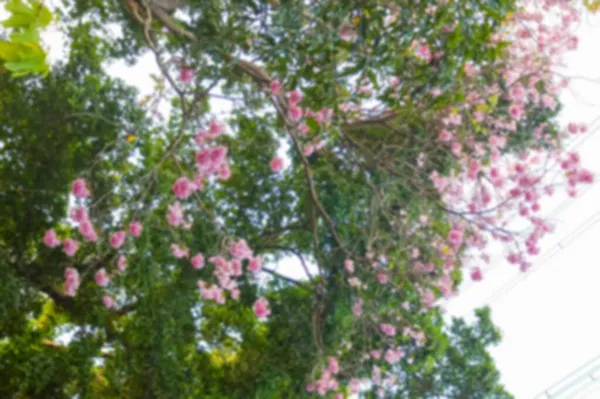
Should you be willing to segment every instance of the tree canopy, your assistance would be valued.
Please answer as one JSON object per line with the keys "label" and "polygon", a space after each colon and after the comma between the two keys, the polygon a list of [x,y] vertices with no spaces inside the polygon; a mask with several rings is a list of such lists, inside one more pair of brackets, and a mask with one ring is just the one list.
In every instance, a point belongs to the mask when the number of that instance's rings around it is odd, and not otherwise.
{"label": "tree canopy", "polygon": [[[66,40],[67,54],[43,76],[20,74],[44,70],[7,60],[0,81],[0,245],[0,355],[1,397],[13,398],[298,398],[302,397],[509,398],[487,349],[501,340],[487,308],[479,310],[474,325],[459,319],[445,325],[439,302],[454,295],[465,275],[476,281],[483,279],[490,241],[506,244],[508,261],[526,271],[539,250],[539,241],[553,228],[543,217],[540,200],[562,185],[574,197],[579,186],[594,181],[575,153],[563,150],[567,138],[587,131],[579,122],[560,127],[554,119],[560,109],[558,94],[569,82],[554,73],[564,54],[578,47],[573,31],[579,17],[575,1],[525,1],[501,0],[379,1],[129,0],[125,2],[64,1],[51,10]],[[124,80],[106,74],[106,64],[121,59],[133,65],[149,51],[160,70],[154,93],[144,99]],[[549,181],[547,171],[554,165],[564,170],[565,182]],[[27,10],[30,26],[43,27]],[[282,268],[293,259],[293,272]]]}

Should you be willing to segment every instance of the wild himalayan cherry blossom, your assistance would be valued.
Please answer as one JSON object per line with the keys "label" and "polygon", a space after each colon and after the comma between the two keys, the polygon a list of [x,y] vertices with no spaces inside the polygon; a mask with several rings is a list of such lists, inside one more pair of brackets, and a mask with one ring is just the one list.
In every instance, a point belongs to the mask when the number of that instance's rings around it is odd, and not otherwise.
{"label": "wild himalayan cherry blossom", "polygon": [[201,269],[204,267],[205,263],[204,257],[203,254],[199,253],[192,257],[190,261],[194,269]]}
{"label": "wild himalayan cherry blossom", "polygon": [[247,243],[244,239],[241,239],[234,243],[230,249],[231,255],[236,258],[241,260],[250,258],[253,256],[253,252],[250,248]]}
{"label": "wild himalayan cherry blossom", "polygon": [[69,213],[70,218],[74,221],[78,223],[81,223],[88,220],[89,219],[87,209],[84,207],[80,206],[78,207],[72,208]]}
{"label": "wild himalayan cherry blossom", "polygon": [[227,160],[226,158],[228,151],[227,147],[223,146],[215,146],[217,147],[205,148],[196,153],[196,162],[201,173],[217,173],[220,168],[225,165]]}
{"label": "wild himalayan cherry blossom", "polygon": [[110,308],[113,307],[114,303],[114,301],[112,297],[107,295],[103,297],[103,303],[106,308]]}
{"label": "wild himalayan cherry blossom", "polygon": [[65,294],[68,296],[74,297],[80,284],[80,279],[79,274],[77,270],[69,267],[70,268],[66,268],[64,276],[65,278],[64,286]]}
{"label": "wild himalayan cherry blossom", "polygon": [[132,236],[136,237],[140,237],[141,233],[142,235],[143,228],[142,224],[138,221],[134,221],[129,224],[129,231]]}
{"label": "wild himalayan cherry blossom", "polygon": [[123,230],[112,233],[109,240],[110,245],[114,248],[117,249],[121,247],[124,244],[126,236],[126,232]]}
{"label": "wild himalayan cherry blossom", "polygon": [[106,270],[104,268],[100,268],[95,274],[95,281],[97,285],[101,287],[105,287],[110,283],[110,279],[107,274]]}
{"label": "wild himalayan cherry blossom", "polygon": [[79,231],[82,236],[88,241],[93,242],[97,241],[97,234],[93,225],[89,220],[85,220],[80,223],[79,227]]}
{"label": "wild himalayan cherry blossom", "polygon": [[480,281],[483,279],[483,275],[481,269],[478,267],[474,267],[476,268],[473,268],[470,275],[472,280],[475,281]]}
{"label": "wild himalayan cherry blossom", "polygon": [[279,81],[277,80],[272,80],[270,86],[270,91],[271,95],[278,95],[281,90],[281,85]]}
{"label": "wild himalayan cherry blossom", "polygon": [[63,249],[66,255],[70,257],[74,256],[74,255],[77,251],[78,250],[80,245],[79,242],[73,239],[69,238],[68,238],[63,241]]}
{"label": "wild himalayan cherry blossom", "polygon": [[292,105],[296,105],[301,101],[303,97],[302,92],[298,89],[296,89],[294,90],[288,94],[289,103]]}
{"label": "wild himalayan cherry blossom", "polygon": [[356,316],[361,316],[362,314],[362,299],[358,298],[354,303],[352,309],[353,314]]}
{"label": "wild himalayan cherry blossom", "polygon": [[328,370],[333,374],[337,374],[339,371],[339,363],[337,359],[333,357],[329,357],[328,360]]}
{"label": "wild himalayan cherry blossom", "polygon": [[185,247],[186,246],[182,247],[176,244],[171,244],[171,249],[173,256],[179,259],[183,258],[187,258],[189,255],[189,248]]}
{"label": "wild himalayan cherry blossom", "polygon": [[256,256],[249,259],[248,267],[248,271],[255,273],[259,272],[262,268],[262,264],[263,262],[262,257],[258,256]]}
{"label": "wild himalayan cherry blossom", "polygon": [[350,23],[346,22],[345,22],[340,29],[338,33],[340,37],[343,41],[349,41],[353,40],[356,34],[354,29]]}
{"label": "wild himalayan cherry blossom", "polygon": [[354,262],[350,259],[346,259],[344,263],[345,268],[350,274],[354,273]]}
{"label": "wild himalayan cherry blossom", "polygon": [[253,310],[255,314],[258,318],[265,318],[269,316],[271,312],[269,306],[269,304],[266,298],[262,297],[257,300],[256,301],[253,306]]}
{"label": "wild himalayan cherry blossom", "polygon": [[394,326],[390,324],[384,323],[379,325],[381,332],[389,336],[393,336],[396,335],[396,330]]}
{"label": "wild himalayan cherry blossom", "polygon": [[176,180],[177,181],[173,184],[172,189],[176,197],[180,199],[186,199],[190,197],[194,191],[195,187],[194,182],[190,180],[186,177],[181,177]]}
{"label": "wild himalayan cherry blossom", "polygon": [[183,212],[181,205],[177,200],[174,203],[168,206],[167,217],[168,223],[173,226],[177,227],[185,224]]}
{"label": "wild himalayan cherry blossom", "polygon": [[282,159],[279,157],[277,156],[273,158],[270,163],[271,170],[276,173],[282,170],[284,163]]}
{"label": "wild himalayan cherry blossom", "polygon": [[74,180],[72,184],[72,194],[77,198],[87,198],[90,194],[90,193],[86,185],[86,183],[84,179],[79,178],[75,180]]}
{"label": "wild himalayan cherry blossom", "polygon": [[225,300],[224,291],[219,287],[215,285],[207,286],[205,282],[200,280],[198,282],[198,286],[200,290],[202,298],[209,300],[213,300],[219,304],[224,304]]}
{"label": "wild himalayan cherry blossom", "polygon": [[190,83],[193,79],[194,74],[194,70],[192,68],[186,67],[181,67],[179,73],[180,71],[180,75],[179,77],[181,82],[186,83]]}
{"label": "wild himalayan cherry blossom", "polygon": [[125,270],[127,267],[127,260],[125,256],[124,255],[120,255],[117,260],[117,268],[121,271],[125,271]]}
{"label": "wild himalayan cherry blossom", "polygon": [[46,246],[53,248],[58,246],[62,243],[61,242],[57,237],[55,231],[52,229],[48,229],[44,235],[43,241]]}

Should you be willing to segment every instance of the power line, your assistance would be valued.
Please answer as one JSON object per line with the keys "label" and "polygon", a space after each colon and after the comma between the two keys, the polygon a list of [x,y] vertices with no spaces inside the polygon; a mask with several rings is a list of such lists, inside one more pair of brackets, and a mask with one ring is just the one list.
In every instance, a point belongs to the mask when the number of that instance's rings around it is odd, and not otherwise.
{"label": "power line", "polygon": [[[555,399],[561,394],[567,392],[575,386],[576,387],[578,383],[585,382],[589,376],[589,380],[584,385],[570,394],[568,398],[574,398],[573,394],[579,392],[583,389],[596,382],[598,377],[596,375],[599,370],[600,372],[600,355],[598,355],[577,368],[543,391],[534,397],[534,399]],[[596,363],[592,369],[588,369],[595,364]],[[567,381],[569,383],[564,385]]]}
{"label": "power line", "polygon": [[582,223],[573,231],[566,236],[558,243],[545,255],[545,259],[534,268],[527,272],[519,275],[499,289],[484,302],[489,305],[497,301],[505,295],[511,290],[528,277],[540,270],[544,265],[576,239],[589,230],[599,222],[600,222],[600,211],[597,211],[591,218]]}

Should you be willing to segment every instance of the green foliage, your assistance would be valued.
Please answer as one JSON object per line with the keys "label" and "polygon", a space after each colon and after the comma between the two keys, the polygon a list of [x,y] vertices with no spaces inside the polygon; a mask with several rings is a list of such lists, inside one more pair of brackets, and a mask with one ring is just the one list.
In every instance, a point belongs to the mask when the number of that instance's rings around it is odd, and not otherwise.
{"label": "green foliage", "polygon": [[[343,264],[346,255],[322,218],[318,220],[300,156],[293,148],[289,151],[291,167],[275,175],[268,166],[286,132],[282,120],[265,111],[270,107],[252,80],[238,72],[228,54],[248,54],[260,60],[266,72],[281,79],[286,88],[301,87],[306,96],[303,105],[312,109],[331,107],[340,115],[339,106],[350,98],[357,80],[366,79],[373,88],[387,87],[389,77],[401,77],[398,93],[384,92],[380,100],[396,115],[385,123],[359,123],[328,130],[309,119],[308,141],[321,135],[329,141],[326,149],[308,157],[315,188],[345,247],[357,255],[385,248],[394,291],[383,287],[364,293],[365,313],[375,318],[394,313],[404,323],[424,331],[428,339],[424,347],[404,335],[398,342],[411,356],[391,368],[399,376],[397,398],[508,398],[487,350],[500,339],[487,311],[480,312],[475,326],[459,320],[447,327],[437,310],[421,313],[402,304],[420,302],[417,282],[410,273],[408,247],[416,247],[429,256],[432,236],[446,236],[450,227],[436,192],[426,183],[433,169],[447,174],[457,165],[454,157],[434,144],[440,112],[463,101],[467,91],[463,67],[468,59],[482,65],[502,58],[502,44],[490,46],[489,39],[515,5],[512,1],[453,1],[434,16],[425,12],[430,1],[393,1],[399,13],[398,22],[388,29],[380,2],[327,2],[281,1],[278,7],[254,0],[189,0],[186,22],[176,21],[199,38],[194,44],[153,28],[160,50],[184,58],[199,72],[194,84],[203,88],[219,82],[224,96],[235,98],[227,122],[232,134],[218,141],[228,146],[233,174],[228,181],[210,185],[183,205],[195,222],[189,231],[168,229],[165,223],[166,207],[173,201],[171,186],[178,176],[193,176],[195,146],[190,137],[211,118],[208,99],[183,84],[166,123],[146,118],[133,89],[104,73],[105,63],[116,59],[134,63],[146,45],[143,28],[124,5],[117,2],[89,1],[66,2],[59,12],[68,23],[69,55],[45,80],[32,77],[17,81],[0,74],[0,141],[0,273],[4,276],[0,294],[0,378],[8,383],[0,389],[1,397],[162,398],[309,398],[304,386],[317,376],[329,355],[339,355],[345,365],[339,380],[346,382],[351,376],[367,376],[371,364],[358,357],[383,342],[373,321],[358,323],[350,310],[357,293],[347,285]],[[241,298],[219,306],[199,299],[195,283],[211,278],[210,269],[193,270],[187,260],[175,260],[169,251],[172,243],[187,243],[192,251],[211,256],[224,250],[226,238],[243,238],[273,266],[285,255],[299,256],[322,267],[321,277],[300,282],[276,276],[260,287],[240,281]],[[69,183],[76,177],[86,177],[93,194],[92,217],[102,234],[98,248],[106,242],[106,233],[124,227],[135,218],[144,223],[144,236],[124,248],[129,264],[126,273],[113,275],[119,289],[107,289],[118,301],[117,311],[101,308],[102,292],[91,277],[100,266],[114,272],[116,252],[102,253],[87,244],[73,259],[39,245],[45,230],[62,219],[67,212]],[[65,267],[77,267],[84,281],[76,298],[65,297],[61,287]],[[409,50],[415,40],[422,40],[442,53],[442,58],[428,67]],[[265,323],[257,321],[250,308],[256,297],[263,294],[270,299],[272,315]],[[525,121],[508,150],[531,148],[532,136]],[[410,239],[408,232],[424,213],[432,220],[427,235]],[[358,32],[354,41],[341,41],[337,31],[348,18]],[[44,345],[44,340],[54,341],[65,332],[77,332],[67,346]],[[491,98],[486,113],[503,112],[501,100]],[[60,237],[76,234],[74,226],[63,224],[56,229]],[[124,33],[116,38],[108,32],[109,21],[119,23]],[[429,157],[422,169],[413,168],[421,152]],[[435,98],[428,93],[432,87],[441,87],[443,94]],[[549,119],[553,114],[538,112],[530,118]],[[180,105],[193,102],[198,115]],[[379,288],[374,276],[363,283]],[[450,32],[442,29],[456,19],[457,23]],[[167,155],[176,139],[182,144]],[[484,71],[490,80],[496,79],[493,71]],[[436,277],[443,261],[436,260]]]}
{"label": "green foliage", "polygon": [[40,29],[46,27],[52,20],[52,15],[48,8],[40,1],[10,0],[4,7],[10,13],[10,17],[2,22],[3,27],[13,29],[9,36],[10,40],[0,40],[0,60],[4,61],[3,66],[15,77],[23,76],[29,74],[41,74],[45,76],[49,73],[49,68],[46,62],[46,54],[40,43]]}

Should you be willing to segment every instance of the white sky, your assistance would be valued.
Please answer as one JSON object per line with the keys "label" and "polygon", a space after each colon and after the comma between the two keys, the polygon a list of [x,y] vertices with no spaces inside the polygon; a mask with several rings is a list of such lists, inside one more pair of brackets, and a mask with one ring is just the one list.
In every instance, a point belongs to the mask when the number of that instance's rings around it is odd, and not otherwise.
{"label": "white sky", "polygon": [[[565,203],[565,197],[557,196],[543,205],[544,213],[555,211],[556,229],[554,234],[543,241],[541,258],[525,276],[500,257],[484,270],[484,280],[476,284],[466,283],[463,291],[446,305],[449,315],[471,317],[473,309],[489,302],[490,297],[496,297],[491,304],[493,320],[503,332],[503,341],[492,353],[502,374],[502,381],[516,398],[589,399],[600,398],[600,383],[590,384],[590,378],[561,395],[536,396],[591,359],[600,355],[600,318],[596,318],[597,306],[600,302],[600,271],[597,248],[600,224],[590,220],[600,209],[600,185],[595,185],[575,199]],[[565,106],[560,121],[591,122],[600,114],[600,84],[590,81],[600,78],[600,57],[596,40],[600,39],[600,18],[587,16],[579,29],[580,45],[578,51],[568,57],[567,75],[587,78],[573,80],[569,90],[560,98]],[[148,74],[158,72],[153,58],[148,54],[132,69],[119,62],[109,68],[110,73],[125,79],[129,84],[137,86],[144,95],[153,91],[153,84]],[[589,137],[577,147],[586,166],[600,176],[600,132]],[[59,35],[51,30],[43,36],[50,49],[51,59],[57,59],[62,52]],[[300,268],[293,259],[277,265],[284,274],[295,275]],[[584,376],[600,364],[600,359],[580,375]],[[503,295],[492,295],[502,288],[508,288]],[[578,229],[592,226],[576,235]]]}

